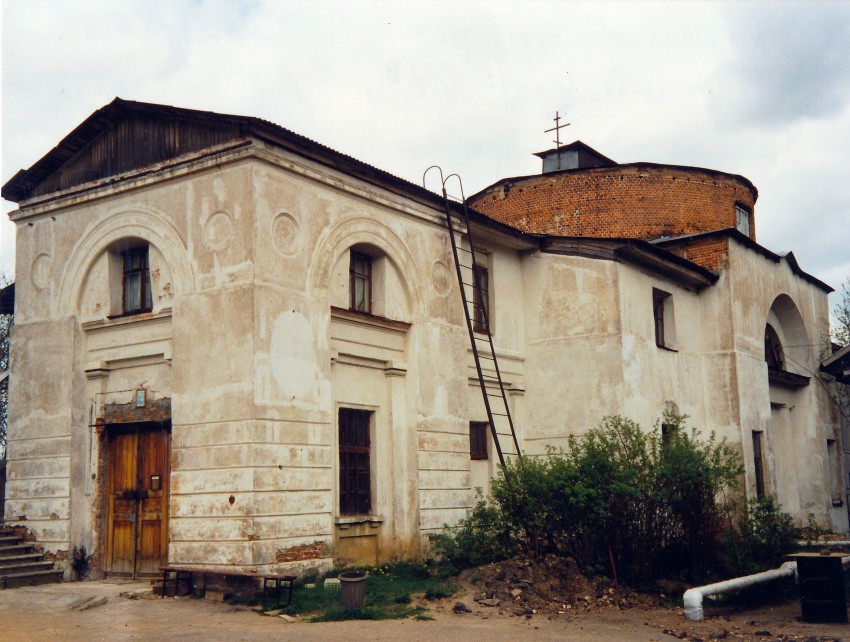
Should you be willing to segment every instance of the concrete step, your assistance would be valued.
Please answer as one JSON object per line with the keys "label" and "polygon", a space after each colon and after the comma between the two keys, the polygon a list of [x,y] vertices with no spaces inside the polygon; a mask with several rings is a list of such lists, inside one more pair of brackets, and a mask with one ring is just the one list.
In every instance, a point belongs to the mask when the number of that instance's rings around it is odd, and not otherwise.
{"label": "concrete step", "polygon": [[0,558],[24,553],[28,553],[32,551],[34,545],[27,543],[22,544],[4,545],[0,547]]}
{"label": "concrete step", "polygon": [[0,576],[0,588],[13,588],[27,586],[33,586],[41,584],[60,582],[62,580],[63,570],[52,569],[50,570],[27,572],[3,576]]}
{"label": "concrete step", "polygon": [[0,570],[8,566],[23,563],[38,561],[42,561],[43,555],[36,553],[24,553],[26,554],[12,555],[0,557]]}
{"label": "concrete step", "polygon": [[0,578],[9,576],[38,571],[54,570],[52,562],[36,559],[27,561],[20,561],[16,564],[0,565]]}
{"label": "concrete step", "polygon": [[7,544],[11,544],[20,543],[21,538],[13,535],[4,535],[0,534],[0,545]]}

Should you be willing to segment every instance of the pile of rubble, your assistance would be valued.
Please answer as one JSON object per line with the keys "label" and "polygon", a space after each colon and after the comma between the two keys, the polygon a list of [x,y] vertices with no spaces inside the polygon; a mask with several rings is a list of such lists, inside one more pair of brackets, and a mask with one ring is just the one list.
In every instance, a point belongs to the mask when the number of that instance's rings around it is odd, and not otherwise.
{"label": "pile of rubble", "polygon": [[[567,614],[601,608],[630,609],[636,607],[651,607],[659,605],[659,598],[640,594],[604,578],[586,578],[579,570],[574,560],[553,555],[547,555],[538,561],[523,557],[517,557],[507,560],[464,571],[458,579],[460,583],[471,587],[471,598],[481,606],[498,608],[516,615],[553,614]],[[455,605],[455,611],[460,612],[468,608],[461,602]]]}

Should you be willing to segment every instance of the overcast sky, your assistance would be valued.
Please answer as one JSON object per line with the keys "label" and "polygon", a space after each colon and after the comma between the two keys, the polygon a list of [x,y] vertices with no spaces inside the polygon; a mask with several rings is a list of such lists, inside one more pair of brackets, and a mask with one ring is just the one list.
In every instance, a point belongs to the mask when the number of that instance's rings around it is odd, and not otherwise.
{"label": "overcast sky", "polygon": [[[467,195],[505,177],[539,172],[538,152],[552,146],[547,130],[557,109],[572,124],[561,136],[567,143],[578,138],[619,163],[643,161],[704,167],[745,175],[760,190],[755,214],[759,242],[776,253],[793,250],[802,268],[838,289],[850,275],[850,2],[412,2],[320,2],[193,0],[78,0],[73,1],[2,0],[2,182],[33,164],[90,114],[116,97],[264,118],[418,184],[424,169],[434,163],[463,177]],[[13,271],[14,228],[3,215],[0,224],[0,270]],[[4,215],[16,206],[3,201]]]}

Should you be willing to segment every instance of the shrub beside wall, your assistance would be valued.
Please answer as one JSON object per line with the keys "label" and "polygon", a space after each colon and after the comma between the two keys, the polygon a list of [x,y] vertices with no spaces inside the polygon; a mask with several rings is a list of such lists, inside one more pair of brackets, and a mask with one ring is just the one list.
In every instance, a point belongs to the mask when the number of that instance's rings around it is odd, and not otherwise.
{"label": "shrub beside wall", "polygon": [[[685,427],[685,417],[668,413],[653,431],[644,431],[635,421],[612,416],[580,438],[571,438],[565,451],[550,451],[548,456],[513,460],[494,481],[489,504],[481,501],[459,525],[438,538],[435,544],[446,562],[458,569],[504,558],[521,551],[535,558],[549,552],[573,557],[586,573],[613,574],[612,560],[620,580],[637,587],[648,586],[663,576],[693,581],[770,563],[789,541],[779,507],[752,502],[747,513],[736,506],[743,466],[740,456],[712,434],[704,439],[696,429]],[[732,516],[744,513],[734,528]]]}

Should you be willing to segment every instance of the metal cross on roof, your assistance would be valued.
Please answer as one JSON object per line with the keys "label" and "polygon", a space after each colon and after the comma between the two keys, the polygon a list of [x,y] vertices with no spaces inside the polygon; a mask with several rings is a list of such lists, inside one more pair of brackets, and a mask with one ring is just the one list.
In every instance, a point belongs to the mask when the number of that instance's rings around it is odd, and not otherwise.
{"label": "metal cross on roof", "polygon": [[556,143],[556,148],[559,148],[561,146],[560,139],[560,129],[566,127],[570,125],[570,122],[563,125],[559,124],[561,118],[558,111],[556,111],[556,115],[554,119],[556,125],[552,128],[545,130],[544,134],[552,131],[556,131],[556,139],[552,141]]}

